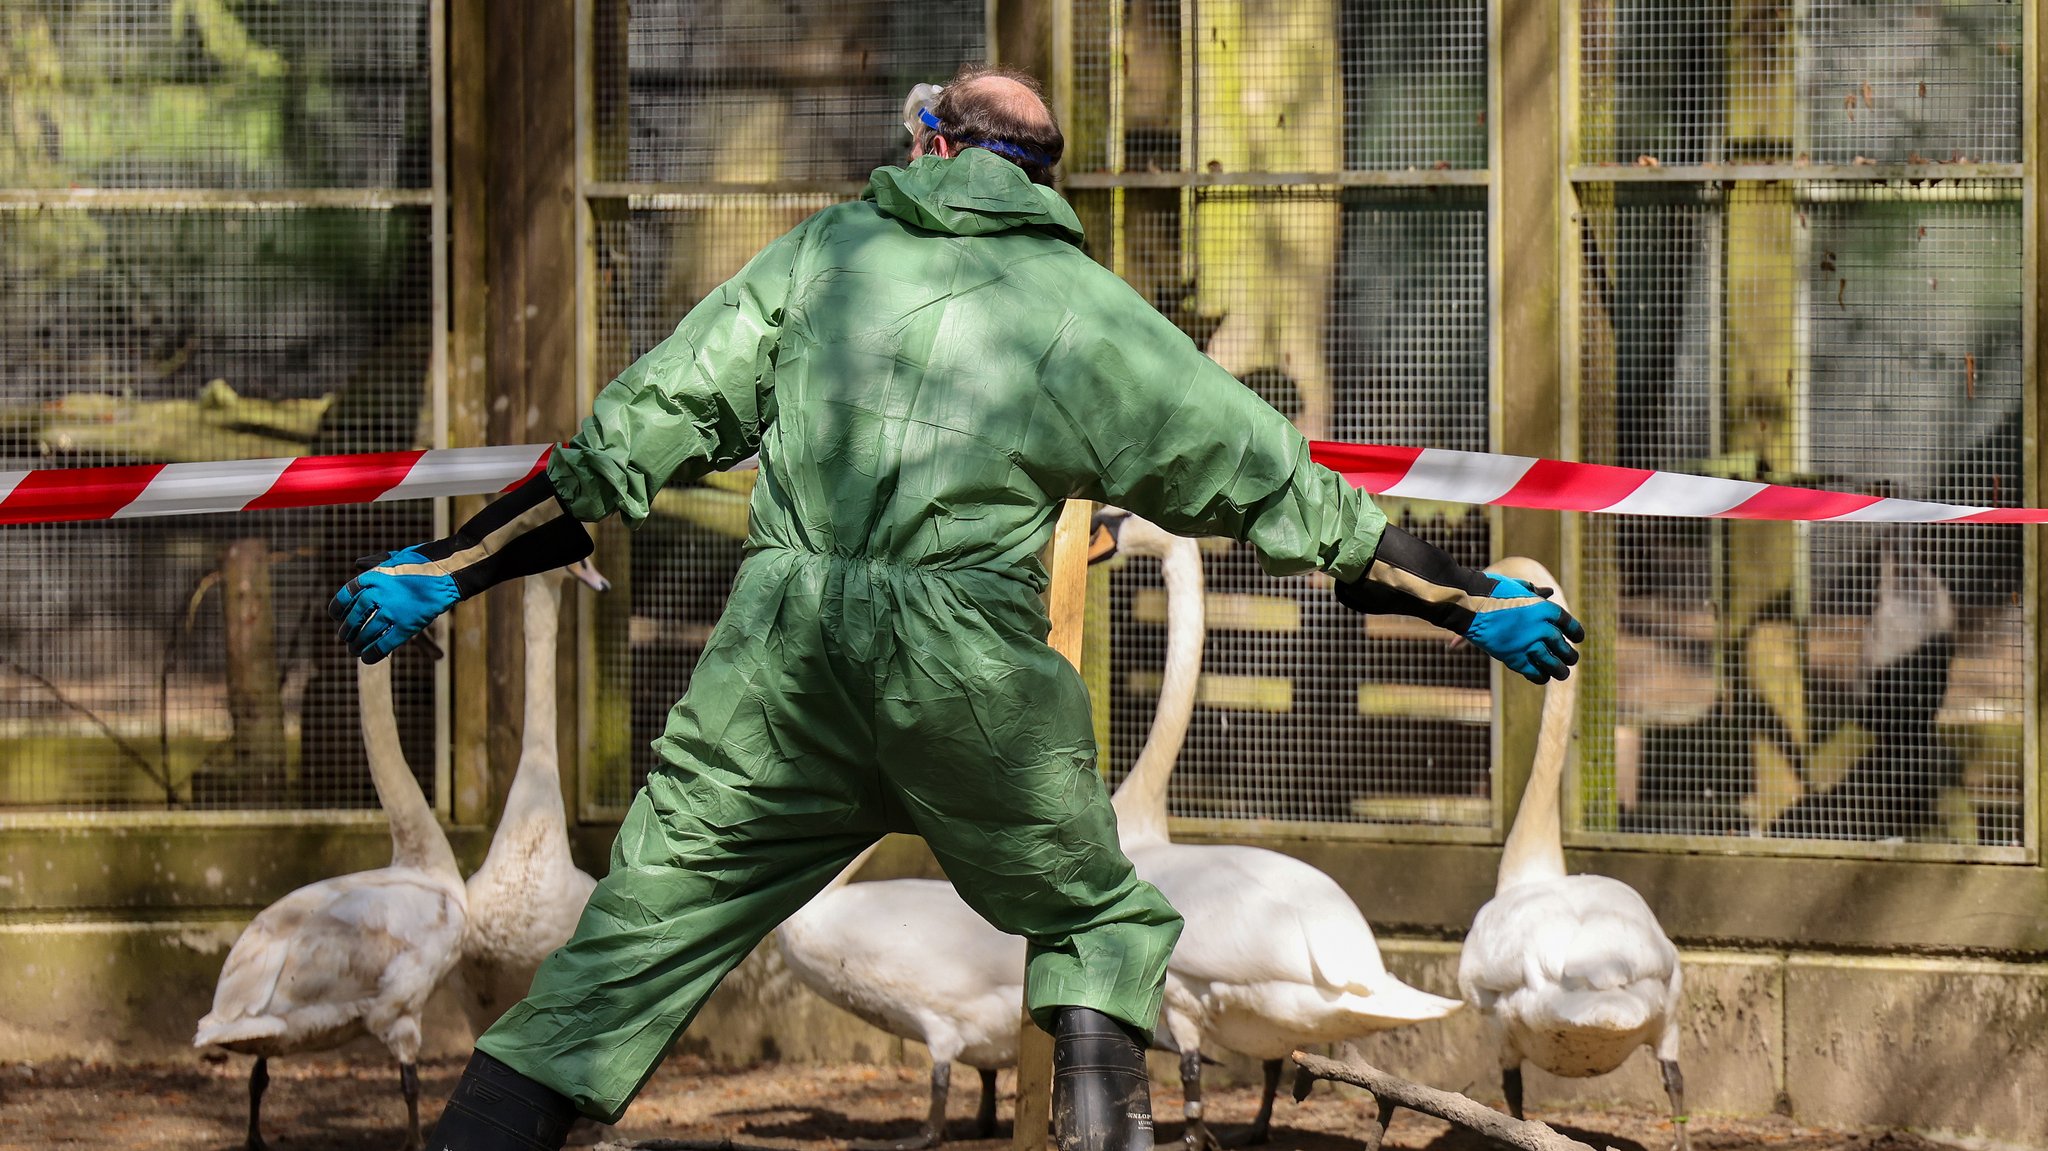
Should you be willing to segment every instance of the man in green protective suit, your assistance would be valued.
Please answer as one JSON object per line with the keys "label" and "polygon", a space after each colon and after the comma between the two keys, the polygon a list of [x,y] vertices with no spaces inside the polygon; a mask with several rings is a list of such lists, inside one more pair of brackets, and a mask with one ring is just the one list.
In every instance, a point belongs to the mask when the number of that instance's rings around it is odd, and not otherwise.
{"label": "man in green protective suit", "polygon": [[331,605],[353,652],[379,660],[456,602],[505,579],[572,561],[591,549],[583,524],[615,513],[643,521],[660,487],[760,455],[745,560],[687,690],[654,748],[661,761],[633,803],[575,936],[542,965],[528,996],[483,1036],[433,1140],[447,1149],[558,1147],[576,1114],[616,1121],[720,979],[868,844],[891,830],[922,835],[964,898],[997,927],[1028,939],[1027,1009],[1056,1038],[1055,1129],[1063,1149],[1150,1151],[1150,1105],[1143,1060],[1180,918],[1120,853],[1081,679],[1047,644],[1040,556],[1065,498],[1106,500],[1176,531],[1245,540],[1274,574],[1326,570],[1349,606],[1429,617],[1536,681],[1567,674],[1582,632],[1541,590],[1469,570],[1387,523],[1368,497],[1310,460],[1304,437],[1079,247],[1081,224],[1050,183],[1062,136],[1034,86],[1017,74],[968,70],[918,111],[912,163],[876,170],[863,199],[822,210],[768,246],[597,397],[593,413],[538,477],[497,500],[453,536],[380,556]]}

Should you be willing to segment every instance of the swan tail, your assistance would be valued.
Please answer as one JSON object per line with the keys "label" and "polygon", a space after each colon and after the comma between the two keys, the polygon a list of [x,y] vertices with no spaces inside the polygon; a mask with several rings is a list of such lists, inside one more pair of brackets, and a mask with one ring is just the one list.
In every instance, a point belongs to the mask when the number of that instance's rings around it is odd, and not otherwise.
{"label": "swan tail", "polygon": [[275,1017],[265,1016],[237,1018],[223,1018],[214,1014],[208,1014],[199,1021],[192,1045],[198,1048],[271,1038],[281,1035],[285,1029],[284,1021]]}
{"label": "swan tail", "polygon": [[1640,1030],[1651,1022],[1652,1007],[1639,997],[1620,990],[1588,990],[1558,991],[1548,1000],[1547,1010],[1558,1022],[1576,1030],[1630,1033]]}
{"label": "swan tail", "polygon": [[1352,1012],[1383,1027],[1393,1027],[1443,1018],[1460,1009],[1463,1005],[1461,1001],[1438,996],[1413,988],[1390,976],[1384,976],[1368,985],[1347,988],[1353,998]]}

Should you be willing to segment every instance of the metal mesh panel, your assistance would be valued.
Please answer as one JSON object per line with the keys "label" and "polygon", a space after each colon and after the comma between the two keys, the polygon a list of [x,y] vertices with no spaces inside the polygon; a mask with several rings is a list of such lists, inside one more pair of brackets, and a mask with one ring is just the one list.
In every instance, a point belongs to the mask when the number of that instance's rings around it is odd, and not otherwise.
{"label": "metal mesh panel", "polygon": [[[671,485],[657,496],[653,515],[631,535],[630,612],[626,651],[606,653],[608,661],[623,658],[630,712],[627,762],[592,783],[588,801],[601,808],[623,808],[654,763],[646,748],[662,732],[668,711],[689,685],[690,673],[722,609],[742,556],[750,472],[700,483]],[[733,273],[762,246],[832,200],[817,196],[680,198],[675,207],[639,210],[599,221],[598,242],[606,263],[600,280],[608,285],[600,323],[600,373],[609,378],[668,335],[691,306]]]}
{"label": "metal mesh panel", "polygon": [[[189,461],[417,447],[428,390],[431,292],[426,211],[389,211],[19,211],[6,213],[0,256],[0,469]],[[351,663],[333,639],[323,606],[358,556],[432,534],[429,507],[412,504],[5,530],[0,650],[0,805],[11,807],[349,807],[375,803],[362,758]],[[398,666],[400,706],[413,766],[431,786],[433,764],[431,666],[409,652]],[[230,702],[231,663],[253,675],[243,697]]]}
{"label": "metal mesh panel", "polygon": [[[1619,612],[1609,695],[1594,693],[1586,724],[1614,735],[1612,772],[1600,763],[1582,779],[1587,826],[1625,831],[2009,845],[2021,839],[2025,640],[2018,528],[1825,524],[1809,527],[1621,519],[1601,528],[1614,551]],[[1907,184],[1691,187],[1621,190],[1617,206],[1589,216],[1583,268],[1589,459],[1727,474],[1972,504],[2018,504],[2021,494],[2023,235],[2017,182],[1986,182],[1921,189]]]}
{"label": "metal mesh panel", "polygon": [[1911,0],[1814,0],[1802,5],[1611,0],[1582,5],[1582,132],[1586,163],[1632,163],[1649,156],[1666,165],[1804,158],[1815,163],[1954,161],[2015,162],[2021,160],[2021,6],[1997,0],[1932,4]]}
{"label": "metal mesh panel", "polygon": [[1349,169],[1430,168],[1486,168],[1486,5],[1483,0],[1407,0],[1400,2],[1350,0],[1340,7],[1341,74],[1343,78],[1345,167]]}
{"label": "metal mesh panel", "polygon": [[608,73],[603,59],[597,78],[601,122],[617,116],[612,101],[628,101],[630,133],[625,172],[604,175],[638,181],[701,182],[863,178],[876,166],[900,162],[910,143],[901,125],[902,99],[917,82],[943,82],[960,65],[986,56],[983,0],[844,0],[828,3],[823,0],[637,0],[631,5],[624,79]]}
{"label": "metal mesh panel", "polygon": [[0,93],[8,138],[0,154],[0,187],[310,188],[335,186],[420,187],[429,183],[429,0],[332,0],[319,4],[231,3],[179,4],[156,0],[104,0],[88,3],[33,0],[11,6],[0,48]]}
{"label": "metal mesh panel", "polygon": [[[1319,404],[1340,436],[1482,450],[1487,436],[1486,272],[1484,194],[1459,189],[1343,195],[1218,189],[1197,196],[1193,227],[1183,225],[1177,193],[1126,193],[1120,251],[1126,278],[1268,401],[1297,418]],[[1209,627],[1199,699],[1170,799],[1176,815],[1389,824],[1488,825],[1491,702],[1484,658],[1445,650],[1448,635],[1402,620],[1364,621],[1335,602],[1324,577],[1270,578],[1248,548],[1218,540],[1205,545]],[[1156,562],[1133,561],[1111,576],[1108,765],[1118,779],[1136,758],[1156,708],[1164,649],[1164,602]],[[1483,514],[1393,502],[1389,514],[1471,565],[1487,562],[1488,530]],[[1112,193],[1076,198],[1087,223],[1112,220]]]}
{"label": "metal mesh panel", "polygon": [[[1074,108],[1065,111],[1070,147],[1066,168],[1075,172],[1178,170],[1191,150],[1195,169],[1262,172],[1330,172],[1342,169],[1485,167],[1485,5],[1482,0],[1318,3],[1256,6],[1183,5],[1176,0],[1085,0],[1075,5]],[[1194,28],[1183,27],[1183,8],[1194,14]]]}

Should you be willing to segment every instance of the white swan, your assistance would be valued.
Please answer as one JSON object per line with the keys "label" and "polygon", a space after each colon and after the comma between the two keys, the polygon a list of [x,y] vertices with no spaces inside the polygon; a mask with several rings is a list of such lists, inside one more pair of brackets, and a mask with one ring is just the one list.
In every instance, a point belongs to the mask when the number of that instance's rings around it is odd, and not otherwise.
{"label": "white swan", "polygon": [[1370,928],[1352,900],[1332,878],[1304,862],[1276,852],[1247,846],[1174,844],[1168,837],[1166,790],[1191,717],[1200,668],[1204,628],[1200,555],[1196,544],[1132,516],[1120,526],[1120,550],[1161,556],[1169,603],[1166,666],[1153,732],[1114,797],[1121,843],[1142,878],[1156,885],[1187,921],[1168,968],[1163,1025],[1180,1053],[1189,1146],[1218,1145],[1201,1112],[1201,1049],[1207,1044],[1222,1047],[1265,1060],[1265,1083],[1258,1115],[1244,1139],[1262,1143],[1268,1134],[1282,1059],[1300,1046],[1332,1042],[1448,1015],[1462,1005],[1409,987],[1386,972]]}
{"label": "white swan", "polygon": [[[1600,875],[1567,875],[1561,842],[1559,789],[1575,704],[1576,682],[1560,679],[1547,685],[1536,759],[1516,818],[1505,845],[1494,898],[1480,909],[1463,944],[1458,980],[1464,999],[1485,1016],[1500,1046],[1504,1092],[1513,1115],[1522,1117],[1521,1063],[1528,1061],[1557,1076],[1587,1077],[1615,1070],[1638,1046],[1654,1046],[1673,1109],[1677,1148],[1687,1149],[1682,1078],[1678,1063],[1681,975],[1677,952],[1642,897],[1625,883]],[[1559,588],[1556,578],[1536,562],[1513,556],[1488,570],[1536,585]]]}
{"label": "white swan", "polygon": [[952,1062],[959,1061],[979,1070],[982,1090],[976,1120],[977,1138],[993,1136],[996,1118],[996,1071],[1016,1063],[1026,957],[1025,940],[998,931],[965,903],[950,883],[940,880],[902,879],[853,884],[847,882],[876,849],[870,846],[819,894],[778,928],[776,935],[787,967],[802,982],[826,1000],[890,1034],[924,1043],[932,1055],[930,1107],[923,1132],[904,1141],[856,1142],[856,1146],[898,1149],[936,1147],[943,1143]]}
{"label": "white swan", "polygon": [[524,581],[525,711],[520,759],[485,861],[467,881],[468,924],[462,943],[459,998],[474,1032],[480,1034],[526,994],[541,960],[569,939],[597,881],[576,867],[571,855],[561,784],[557,734],[556,668],[561,592],[571,573],[599,592],[609,587],[593,566],[584,561],[567,569],[533,576]]}
{"label": "white swan", "polygon": [[263,1149],[259,1115],[270,1056],[324,1050],[366,1033],[383,1042],[397,1060],[409,1118],[405,1149],[421,1147],[416,1062],[421,1042],[421,1016],[429,996],[457,961],[466,918],[463,882],[448,841],[403,757],[392,702],[390,661],[358,666],[361,719],[372,777],[390,824],[393,845],[391,866],[319,881],[290,893],[258,914],[233,945],[217,984],[212,1011],[198,1023],[194,1046],[215,1045],[257,1057],[251,1073],[247,1142],[252,1151]]}

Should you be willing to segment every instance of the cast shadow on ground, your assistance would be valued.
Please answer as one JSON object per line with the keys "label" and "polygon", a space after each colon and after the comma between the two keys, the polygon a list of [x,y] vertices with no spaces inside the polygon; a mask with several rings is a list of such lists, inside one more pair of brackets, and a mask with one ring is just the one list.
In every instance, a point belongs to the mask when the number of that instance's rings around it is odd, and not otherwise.
{"label": "cast shadow on ground", "polygon": [[[1667,1151],[1665,1147],[1649,1148],[1634,1140],[1600,1131],[1554,1124],[1548,1124],[1557,1134],[1601,1151]],[[1501,1151],[1502,1145],[1468,1130],[1453,1126],[1426,1145],[1423,1151]]]}

